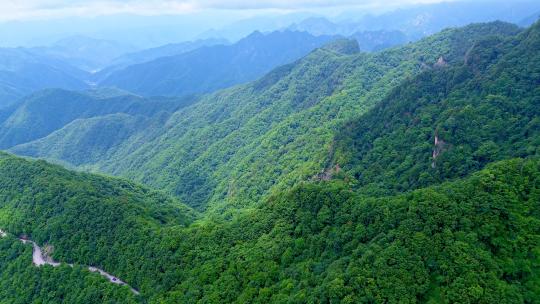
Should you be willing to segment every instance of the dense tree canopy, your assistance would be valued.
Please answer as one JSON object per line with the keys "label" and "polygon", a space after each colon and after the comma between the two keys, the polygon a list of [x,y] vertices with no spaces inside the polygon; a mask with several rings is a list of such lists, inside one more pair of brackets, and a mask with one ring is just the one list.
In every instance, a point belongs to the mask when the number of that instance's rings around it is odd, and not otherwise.
{"label": "dense tree canopy", "polygon": [[[0,303],[27,303],[307,303],[540,303],[540,85],[540,22],[525,31],[501,22],[447,30],[416,43],[374,54],[359,53],[352,42],[343,39],[316,50],[298,62],[277,69],[258,81],[205,96],[156,123],[147,133],[143,129],[135,135],[123,135],[119,130],[129,130],[139,122],[123,112],[89,119],[54,132],[45,140],[27,145],[53,156],[75,155],[85,147],[113,147],[92,155],[92,168],[126,176],[164,190],[160,193],[122,179],[70,171],[55,165],[0,153],[0,228],[11,234],[0,239]],[[33,267],[30,249],[11,236],[25,236],[52,249],[52,258],[75,267]],[[95,265],[117,276],[142,292],[140,297],[85,270],[81,265]],[[94,144],[90,135],[102,128],[118,135],[108,143]],[[183,203],[207,212],[200,214]],[[69,158],[73,163],[87,156]]]}

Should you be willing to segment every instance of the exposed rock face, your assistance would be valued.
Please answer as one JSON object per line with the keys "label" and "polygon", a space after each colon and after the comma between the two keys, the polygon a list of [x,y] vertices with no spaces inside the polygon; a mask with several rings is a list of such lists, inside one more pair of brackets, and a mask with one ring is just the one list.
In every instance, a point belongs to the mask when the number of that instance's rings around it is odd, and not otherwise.
{"label": "exposed rock face", "polygon": [[434,67],[440,68],[448,66],[448,64],[442,56],[441,56],[434,65]]}
{"label": "exposed rock face", "polygon": [[432,164],[432,168],[435,168],[436,166],[436,160],[441,153],[442,153],[444,148],[446,144],[443,140],[439,139],[438,135],[435,135],[434,142],[434,147],[432,155],[432,160],[433,158]]}

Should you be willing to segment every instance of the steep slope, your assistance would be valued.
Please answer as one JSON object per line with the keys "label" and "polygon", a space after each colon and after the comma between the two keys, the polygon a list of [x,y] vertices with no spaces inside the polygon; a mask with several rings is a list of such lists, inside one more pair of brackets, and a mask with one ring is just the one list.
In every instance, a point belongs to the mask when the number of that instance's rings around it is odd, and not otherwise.
{"label": "steep slope", "polygon": [[103,81],[99,85],[114,86],[143,95],[180,95],[209,92],[256,79],[277,66],[292,62],[332,39],[326,36],[316,37],[303,33],[287,31],[283,32],[275,32],[266,35],[256,32],[234,44],[229,46],[223,45],[200,48],[182,55],[160,58],[150,62],[131,66],[113,73]]}
{"label": "steep slope", "polygon": [[[193,105],[179,110],[164,123],[135,134],[122,142],[115,140],[123,136],[80,141],[76,138],[90,138],[73,130],[92,133],[93,128],[73,125],[53,136],[13,149],[16,153],[51,159],[84,168],[128,177],[179,196],[184,202],[201,209],[209,208],[222,215],[224,210],[238,209],[256,204],[264,197],[273,192],[328,173],[335,150],[334,135],[347,121],[362,115],[385,98],[394,87],[404,80],[431,68],[442,57],[447,64],[459,64],[473,45],[483,37],[493,35],[513,35],[519,31],[517,27],[502,23],[472,25],[461,29],[451,29],[407,46],[372,54],[355,53],[356,44],[342,40],[317,50],[295,63],[277,69],[255,82],[206,96]],[[110,143],[111,149],[97,145],[78,145],[83,142]],[[98,125],[80,120],[80,124]]]}
{"label": "steep slope", "polygon": [[338,183],[305,184],[285,194],[276,195],[260,208],[229,223],[199,231],[191,229],[189,243],[198,244],[183,261],[188,266],[193,259],[198,262],[184,274],[185,280],[163,298],[163,302],[270,303],[389,303],[405,301],[411,303],[534,303],[539,300],[540,264],[540,218],[539,201],[540,161],[513,160],[495,165],[465,180],[394,197],[368,198],[353,193],[348,186]]}
{"label": "steep slope", "polygon": [[[191,209],[161,194],[133,184],[126,181],[80,173],[71,172],[57,166],[50,165],[42,161],[28,161],[1,153],[0,158],[0,226],[2,230],[18,236],[26,236],[41,245],[49,245],[54,260],[81,265],[92,265],[103,269],[121,278],[135,288],[144,288],[144,282],[165,279],[159,274],[160,262],[140,258],[150,254],[159,259],[158,248],[153,248],[154,252],[145,252],[146,244],[153,244],[153,235],[161,229],[168,227],[183,227],[191,223],[196,215]],[[129,255],[129,260],[123,259]]]}
{"label": "steep slope", "polygon": [[54,303],[93,304],[139,303],[143,301],[126,288],[110,283],[96,274],[91,273],[81,267],[70,267],[66,265],[58,267],[35,267],[32,263],[32,246],[24,245],[18,240],[12,237],[1,237],[0,242],[0,298],[3,303]]}
{"label": "steep slope", "polygon": [[39,92],[25,99],[17,105],[15,110],[1,122],[0,137],[0,147],[4,149],[44,137],[77,119],[95,117],[118,113],[150,117],[164,111],[170,113],[194,101],[192,97],[180,98],[164,98],[146,99],[133,95],[111,95],[107,93],[101,97],[96,91],[80,92],[52,89]]}
{"label": "steep slope", "polygon": [[452,66],[441,65],[399,85],[380,105],[358,120],[347,125],[336,139],[337,147],[332,165],[339,165],[358,180],[359,185],[377,193],[389,193],[422,187],[450,178],[459,178],[479,169],[489,162],[510,157],[522,157],[540,154],[540,117],[538,77],[540,73],[540,22],[514,38],[491,37],[478,42],[468,51],[463,63]]}
{"label": "steep slope", "polygon": [[123,113],[118,113],[87,118],[79,118],[65,125],[60,129],[40,139],[12,147],[9,151],[16,154],[33,157],[43,157],[66,165],[83,167],[87,165],[91,167],[102,159],[104,155],[113,154],[121,143],[126,142],[143,144],[146,138],[152,135],[152,130],[158,130],[171,114],[167,112],[163,112],[152,116],[134,115]]}
{"label": "steep slope", "polygon": [[99,170],[129,177],[178,195],[186,202],[201,209],[207,206],[233,208],[251,205],[275,189],[287,188],[300,181],[309,179],[324,169],[332,147],[334,129],[338,130],[343,122],[363,113],[376,104],[399,82],[433,64],[442,56],[450,63],[462,61],[468,49],[481,37],[500,33],[515,34],[518,28],[502,23],[472,25],[462,29],[453,29],[404,47],[373,54],[342,54],[334,51],[335,44],[328,48],[321,48],[296,63],[279,68],[256,82],[207,96],[193,106],[180,110],[172,116],[162,130],[162,134],[143,146],[126,143],[113,155],[107,156],[98,165]]}
{"label": "steep slope", "polygon": [[[538,300],[538,284],[540,280],[540,211],[537,203],[540,198],[540,160],[511,160],[496,164],[463,180],[392,197],[370,198],[357,194],[345,183],[339,181],[307,183],[275,195],[255,209],[224,222],[207,219],[183,228],[191,220],[190,211],[179,204],[127,182],[68,171],[42,162],[30,162],[3,155],[0,162],[0,195],[4,198],[0,206],[0,226],[17,234],[24,234],[54,248],[53,256],[58,260],[96,264],[118,275],[141,290],[141,296],[150,303],[191,303],[195,302],[226,303],[304,303],[309,302],[384,303],[405,300],[412,303],[476,302],[533,303]],[[5,246],[0,248],[0,257],[14,258],[12,254],[30,255],[17,247],[15,252]],[[8,270],[0,269],[2,277],[9,271],[18,274],[29,266],[21,261],[19,265],[11,263]],[[41,284],[37,290],[48,289],[51,285]]]}

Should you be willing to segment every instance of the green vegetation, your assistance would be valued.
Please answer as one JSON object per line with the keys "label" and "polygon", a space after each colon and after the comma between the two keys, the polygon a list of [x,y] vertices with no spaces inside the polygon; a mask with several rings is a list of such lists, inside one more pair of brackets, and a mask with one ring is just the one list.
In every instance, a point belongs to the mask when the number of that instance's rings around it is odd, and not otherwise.
{"label": "green vegetation", "polygon": [[[86,169],[113,173],[162,189],[165,193],[156,192],[124,180],[71,171],[40,161],[31,161],[0,153],[0,227],[16,235],[26,235],[40,244],[50,246],[54,260],[83,265],[95,265],[117,276],[141,292],[141,298],[132,296],[127,288],[108,285],[102,279],[79,268],[32,268],[29,247],[16,244],[9,237],[0,240],[0,274],[7,289],[20,282],[29,282],[18,292],[29,301],[53,302],[60,297],[83,303],[90,294],[104,301],[166,303],[540,303],[540,89],[540,22],[526,30],[498,22],[447,30],[413,44],[372,54],[358,53],[357,44],[342,39],[313,52],[297,62],[279,68],[255,82],[201,97],[197,102],[163,114],[158,106],[153,114],[114,112],[82,117],[65,123],[43,138],[14,147],[12,151],[51,158]],[[9,108],[0,117],[19,117]],[[71,276],[76,284],[67,287],[63,278]],[[179,196],[189,207],[166,195]]]}
{"label": "green vegetation", "polygon": [[[540,199],[540,160],[513,160],[493,165],[465,180],[391,197],[370,198],[351,191],[348,185],[340,181],[307,183],[273,197],[256,209],[225,222],[207,219],[185,228],[183,224],[189,223],[189,211],[163,201],[155,194],[147,194],[125,182],[71,172],[40,162],[30,162],[5,156],[1,164],[2,201],[17,195],[8,188],[12,184],[23,190],[21,197],[2,204],[0,223],[11,231],[28,234],[40,242],[54,246],[54,259],[84,263],[96,263],[142,290],[142,295],[151,303],[282,303],[330,302],[337,303],[427,302],[440,303],[461,302],[490,303],[496,300],[505,303],[534,303],[538,301],[540,277]],[[26,276],[35,276],[36,270],[29,270]],[[51,281],[63,275],[51,273]],[[29,251],[26,251],[26,263],[30,262]],[[30,191],[38,195],[25,197]],[[112,286],[101,290],[107,294]],[[10,258],[22,253],[18,250]],[[25,265],[21,259],[17,267]]]}
{"label": "green vegetation", "polygon": [[255,32],[232,45],[219,45],[202,47],[179,55],[161,57],[151,61],[132,65],[120,70],[113,72],[99,83],[104,86],[113,86],[146,96],[168,96],[204,93],[211,92],[256,79],[278,66],[292,62],[304,56],[314,49],[333,39],[333,36],[313,36],[305,32],[277,31],[267,34]]}
{"label": "green vegetation", "polygon": [[26,246],[12,238],[0,238],[0,303],[6,304],[69,303],[106,304],[127,303],[140,303],[142,300],[133,295],[128,289],[111,284],[99,276],[79,267],[72,268],[65,265],[57,268],[48,266],[37,268],[31,264],[32,256],[31,246]]}
{"label": "green vegetation", "polygon": [[159,115],[169,114],[181,108],[190,104],[194,101],[194,97],[174,98],[155,98],[147,99],[137,96],[117,91],[103,90],[78,92],[55,89],[50,89],[36,93],[22,100],[15,108],[11,107],[0,112],[0,148],[8,148],[42,138],[78,119],[99,117],[119,113],[150,118]]}
{"label": "green vegetation", "polygon": [[540,23],[536,26],[513,38],[489,37],[478,42],[468,51],[462,64],[435,68],[401,84],[368,114],[348,124],[336,138],[337,146],[333,161],[341,166],[356,179],[364,190],[373,194],[385,194],[404,191],[440,182],[446,179],[463,177],[496,160],[534,155],[540,155],[540,109],[538,101],[540,90],[538,83],[540,69]]}
{"label": "green vegetation", "polygon": [[201,246],[185,254],[186,265],[193,265],[185,280],[163,298],[163,303],[304,303],[494,303],[538,303],[540,295],[540,211],[538,203],[540,196],[540,161],[513,160],[495,165],[465,180],[393,197],[371,198],[357,195],[341,182],[327,182],[302,185],[283,195],[276,195],[260,208],[229,223],[213,228],[195,227],[190,232],[190,243]]}
{"label": "green vegetation", "polygon": [[308,180],[324,170],[332,155],[335,132],[341,129],[344,122],[364,114],[383,99],[396,85],[433,65],[442,55],[449,64],[460,63],[469,49],[483,37],[498,34],[514,35],[519,30],[514,26],[503,23],[490,23],[449,30],[407,46],[372,54],[337,53],[335,45],[317,50],[296,63],[279,68],[256,82],[213,94],[175,113],[158,133],[145,144],[135,141],[127,141],[111,154],[105,156],[95,165],[85,167],[98,171],[124,176],[178,196],[186,203],[201,210],[209,208],[221,214],[224,209],[251,207],[272,192],[287,189],[301,181]]}
{"label": "green vegetation", "polygon": [[[182,227],[191,223],[196,215],[191,209],[163,195],[121,180],[68,171],[60,167],[47,164],[43,161],[31,162],[3,154],[0,157],[0,228],[16,235],[26,235],[39,244],[51,244],[54,249],[52,256],[57,261],[99,267],[121,278],[132,286],[138,288],[144,288],[144,282],[148,280],[159,280],[160,256],[156,255],[147,259],[143,258],[158,253],[158,250],[145,250],[151,244],[154,233],[157,229],[171,226]],[[128,261],[125,256],[131,257]]]}

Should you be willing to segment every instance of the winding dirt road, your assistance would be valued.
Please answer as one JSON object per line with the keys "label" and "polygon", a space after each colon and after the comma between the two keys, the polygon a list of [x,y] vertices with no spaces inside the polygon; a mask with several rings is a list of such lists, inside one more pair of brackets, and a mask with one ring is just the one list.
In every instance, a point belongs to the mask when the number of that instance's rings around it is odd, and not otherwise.
{"label": "winding dirt road", "polygon": [[[18,238],[23,244],[30,243],[33,245],[33,264],[39,267],[45,265],[50,265],[54,267],[59,267],[62,263],[56,262],[51,257],[46,254],[44,254],[42,248],[32,241],[24,238]],[[124,285],[129,287],[133,293],[139,295],[139,291],[133,288],[123,281],[99,268],[91,266],[87,267],[90,272],[97,272],[102,276],[108,279],[111,283],[120,285]],[[0,229],[0,237],[7,237],[8,233]],[[68,266],[73,267],[73,264],[67,264]]]}

